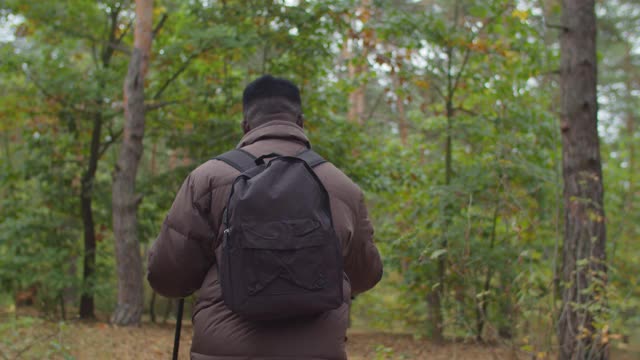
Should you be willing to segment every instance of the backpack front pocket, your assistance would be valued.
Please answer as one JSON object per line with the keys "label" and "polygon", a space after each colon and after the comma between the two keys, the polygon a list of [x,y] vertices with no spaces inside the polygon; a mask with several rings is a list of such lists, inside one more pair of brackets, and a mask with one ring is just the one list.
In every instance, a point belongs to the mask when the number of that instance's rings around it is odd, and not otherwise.
{"label": "backpack front pocket", "polygon": [[323,289],[327,285],[326,273],[321,254],[324,247],[328,246],[326,232],[320,226],[320,222],[310,219],[301,219],[242,225],[241,244],[245,266],[243,270],[246,279],[247,291],[247,296],[273,296],[304,292],[311,292]]}

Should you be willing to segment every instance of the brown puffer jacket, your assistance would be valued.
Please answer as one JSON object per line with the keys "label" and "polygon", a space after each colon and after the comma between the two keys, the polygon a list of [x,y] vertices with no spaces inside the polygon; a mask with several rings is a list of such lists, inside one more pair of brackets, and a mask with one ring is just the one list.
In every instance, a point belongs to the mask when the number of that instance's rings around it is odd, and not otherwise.
{"label": "brown puffer jacket", "polygon": [[[281,321],[264,324],[245,321],[227,308],[222,299],[218,278],[215,250],[221,242],[221,217],[228,198],[232,182],[238,174],[237,170],[219,160],[210,160],[195,169],[184,182],[164,222],[159,236],[153,245],[149,256],[148,281],[159,294],[169,297],[185,297],[197,291],[197,301],[193,313],[194,332],[190,358],[197,360],[284,359],[346,359],[345,339],[351,295],[363,292],[375,286],[382,276],[382,264],[378,251],[373,242],[373,229],[368,217],[362,192],[348,177],[330,163],[320,164],[315,171],[330,195],[331,210],[335,228],[343,248],[345,276],[344,287],[344,302],[341,307],[311,319]],[[309,141],[300,127],[289,119],[271,121],[247,133],[238,146],[256,156],[274,152],[284,155],[294,155],[309,147]]]}

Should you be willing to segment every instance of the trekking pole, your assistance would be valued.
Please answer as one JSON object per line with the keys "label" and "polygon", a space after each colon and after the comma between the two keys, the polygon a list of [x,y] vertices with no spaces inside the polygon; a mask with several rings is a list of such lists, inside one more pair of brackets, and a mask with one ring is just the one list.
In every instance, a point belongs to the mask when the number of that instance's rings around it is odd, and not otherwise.
{"label": "trekking pole", "polygon": [[176,318],[176,324],[174,344],[172,359],[177,360],[178,358],[178,354],[180,338],[181,328],[181,324],[183,315],[184,303],[184,297],[179,300]]}

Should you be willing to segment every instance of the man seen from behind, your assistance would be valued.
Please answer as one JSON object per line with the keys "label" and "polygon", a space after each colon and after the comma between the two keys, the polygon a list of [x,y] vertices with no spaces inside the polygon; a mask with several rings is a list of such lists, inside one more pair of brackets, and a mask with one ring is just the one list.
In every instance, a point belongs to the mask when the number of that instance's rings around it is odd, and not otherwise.
{"label": "man seen from behind", "polygon": [[[220,157],[207,161],[191,172],[180,189],[149,254],[148,281],[159,294],[174,298],[185,297],[197,291],[197,298],[192,317],[194,331],[190,358],[198,360],[283,359],[346,359],[345,343],[351,297],[375,287],[382,275],[382,263],[373,239],[373,233],[362,191],[339,169],[310,151],[311,144],[305,134],[299,89],[290,81],[266,75],[248,84],[243,94],[243,135],[234,153],[237,159]],[[292,302],[290,307],[282,307],[282,299]],[[281,180],[275,172],[276,166],[281,166]],[[248,203],[248,198],[261,199],[265,201]],[[301,199],[286,203],[280,199]],[[340,260],[334,263],[330,258],[334,255]],[[251,169],[243,173],[248,161]]]}

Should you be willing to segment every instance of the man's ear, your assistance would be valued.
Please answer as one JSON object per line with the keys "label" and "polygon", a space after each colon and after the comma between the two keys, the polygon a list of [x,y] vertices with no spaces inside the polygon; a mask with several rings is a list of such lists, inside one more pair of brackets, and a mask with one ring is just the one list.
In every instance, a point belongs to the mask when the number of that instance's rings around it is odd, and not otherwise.
{"label": "man's ear", "polygon": [[304,118],[303,114],[299,114],[297,115],[296,124],[299,126],[304,129]]}
{"label": "man's ear", "polygon": [[242,127],[243,131],[245,134],[249,132],[251,130],[248,122],[245,117],[242,122]]}

